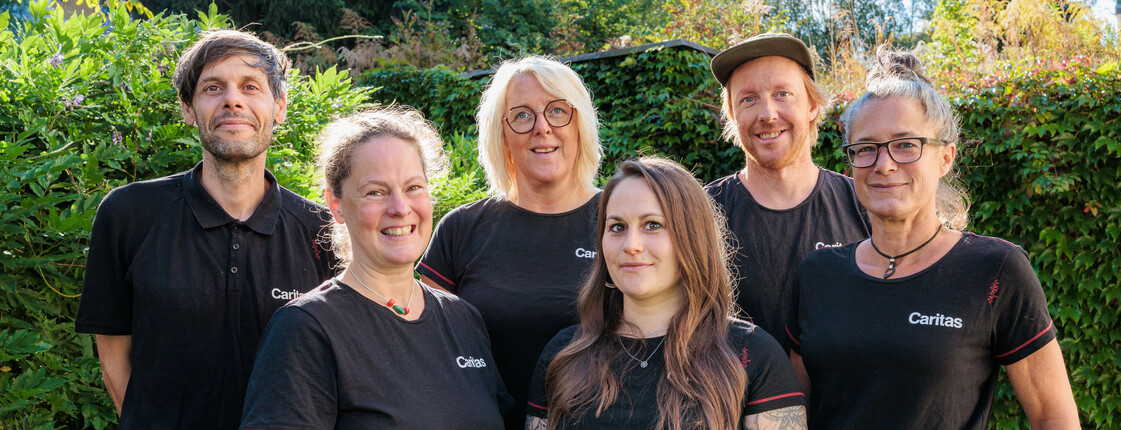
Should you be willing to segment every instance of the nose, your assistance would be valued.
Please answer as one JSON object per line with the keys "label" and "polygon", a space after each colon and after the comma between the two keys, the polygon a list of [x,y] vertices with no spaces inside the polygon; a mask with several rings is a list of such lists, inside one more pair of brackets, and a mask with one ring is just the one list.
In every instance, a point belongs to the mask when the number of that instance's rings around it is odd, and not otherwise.
{"label": "nose", "polygon": [[627,232],[623,247],[623,252],[627,254],[633,255],[641,253],[643,250],[643,244],[641,234],[637,229],[631,229]]}
{"label": "nose", "polygon": [[239,109],[244,107],[244,103],[243,96],[240,90],[235,87],[228,90],[223,93],[223,108],[228,109]]}
{"label": "nose", "polygon": [[875,173],[887,174],[896,170],[898,166],[894,159],[890,156],[888,146],[883,146],[878,148],[877,149],[877,158],[873,166]]}
{"label": "nose", "polygon": [[757,121],[767,123],[777,120],[777,111],[774,103],[769,97],[763,97],[758,101],[759,110],[757,116]]}
{"label": "nose", "polygon": [[389,206],[387,210],[387,214],[392,217],[402,217],[408,215],[412,212],[410,203],[407,197],[401,192],[395,192],[391,194],[390,199]]}
{"label": "nose", "polygon": [[541,135],[548,134],[552,132],[552,126],[548,124],[548,122],[545,117],[544,111],[539,112],[534,112],[535,118],[535,122],[533,131],[535,135]]}

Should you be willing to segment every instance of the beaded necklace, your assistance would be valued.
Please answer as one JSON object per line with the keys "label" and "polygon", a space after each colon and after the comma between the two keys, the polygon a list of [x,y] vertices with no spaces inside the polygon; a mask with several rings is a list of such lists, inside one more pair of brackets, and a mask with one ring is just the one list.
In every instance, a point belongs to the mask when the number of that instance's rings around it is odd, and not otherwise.
{"label": "beaded necklace", "polygon": [[352,275],[359,283],[362,287],[386,301],[385,306],[392,309],[397,313],[403,316],[408,314],[412,299],[416,289],[416,285],[417,281],[414,278],[414,285],[410,292],[409,298],[405,306],[403,307],[396,305],[394,300],[387,298],[376,291],[370,288],[360,279],[355,272],[351,271]]}

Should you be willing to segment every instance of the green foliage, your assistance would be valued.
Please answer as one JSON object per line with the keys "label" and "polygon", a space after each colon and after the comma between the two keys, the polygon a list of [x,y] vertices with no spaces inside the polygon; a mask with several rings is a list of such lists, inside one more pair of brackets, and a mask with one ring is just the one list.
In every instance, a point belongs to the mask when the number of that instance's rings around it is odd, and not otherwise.
{"label": "green foliage", "polygon": [[[1071,377],[1083,424],[1088,428],[1117,428],[1121,414],[1121,365],[1117,355],[1121,337],[1121,250],[1121,193],[1117,186],[1121,179],[1121,78],[1117,61],[1096,68],[1085,62],[1064,62],[1050,68],[1028,67],[1003,69],[995,76],[966,88],[957,103],[963,115],[963,135],[981,141],[973,149],[964,151],[959,165],[973,199],[974,231],[1003,237],[1026,248],[1046,292]],[[1027,423],[1008,385],[1000,387],[994,420],[998,429],[1027,428]]]}
{"label": "green foliage", "polygon": [[[1082,421],[1087,428],[1115,428],[1121,424],[1121,363],[1116,356],[1121,339],[1121,252],[1118,248],[1121,236],[1121,132],[1121,66],[1117,61],[1094,66],[1088,59],[1055,63],[1025,62],[999,70],[997,74],[957,87],[962,95],[953,100],[963,116],[963,135],[972,147],[960,149],[959,170],[973,199],[973,232],[1004,238],[1026,248],[1044,287],[1066,359]],[[720,139],[719,87],[709,72],[707,54],[678,47],[572,64],[593,93],[602,124],[600,132],[606,155],[601,174],[612,174],[616,161],[642,153],[666,155],[683,163],[706,183],[743,167],[743,152]],[[364,74],[361,81],[382,86],[374,96],[385,102],[410,102],[436,120],[457,145],[474,144],[472,113],[485,82],[440,71],[399,68]],[[843,138],[838,120],[844,106],[827,112],[815,152],[815,163],[834,171],[847,172],[838,150]],[[1010,386],[1002,381],[994,404],[993,425],[999,429],[1027,428],[1027,422]],[[472,172],[474,154],[461,154],[461,172]]]}
{"label": "green foliage", "polygon": [[[228,20],[213,9],[195,22],[183,16],[158,16],[146,21],[132,20],[123,5],[110,6],[106,17],[77,15],[65,17],[49,8],[47,0],[28,4],[29,19],[9,25],[7,14],[0,14],[0,166],[0,291],[0,428],[104,428],[117,420],[103,385],[91,335],[75,335],[73,320],[77,308],[90,229],[97,206],[108,190],[129,182],[162,176],[191,168],[201,158],[196,129],[183,124],[171,75],[180,52],[208,28],[228,26]],[[289,77],[289,120],[278,129],[268,163],[282,184],[305,195],[313,194],[309,154],[315,133],[332,115],[353,111],[367,98],[368,89],[352,88],[345,74],[328,70],[309,78],[292,73]]]}

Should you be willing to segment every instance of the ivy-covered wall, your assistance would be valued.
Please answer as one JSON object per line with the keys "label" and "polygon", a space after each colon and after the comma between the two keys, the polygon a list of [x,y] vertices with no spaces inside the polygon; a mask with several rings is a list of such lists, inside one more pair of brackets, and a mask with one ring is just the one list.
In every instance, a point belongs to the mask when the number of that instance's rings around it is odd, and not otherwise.
{"label": "ivy-covered wall", "polygon": [[[1121,96],[1121,73],[1116,62],[1095,68],[1084,61],[1046,68],[1032,66],[1010,67],[984,80],[956,87],[953,101],[963,116],[963,133],[968,143],[960,150],[959,169],[973,200],[971,231],[1003,238],[1026,248],[1043,284],[1055,322],[1085,428],[1118,428],[1121,422],[1121,298],[1121,252],[1118,245],[1121,228]],[[590,88],[602,122],[601,136],[606,155],[602,173],[611,174],[617,161],[642,153],[663,154],[680,161],[706,182],[738,170],[744,163],[742,152],[720,138],[719,87],[708,70],[709,55],[683,46],[572,64]],[[368,72],[358,80],[378,87],[373,96],[382,102],[412,103],[440,124],[444,133],[459,135],[464,145],[474,141],[473,113],[487,78],[466,79],[447,71],[398,68]],[[842,139],[837,120],[843,105],[828,112],[815,153],[815,162],[834,171],[846,171],[837,149]],[[1000,429],[1027,428],[1027,423],[1009,384],[1001,383],[994,407],[993,427]]]}

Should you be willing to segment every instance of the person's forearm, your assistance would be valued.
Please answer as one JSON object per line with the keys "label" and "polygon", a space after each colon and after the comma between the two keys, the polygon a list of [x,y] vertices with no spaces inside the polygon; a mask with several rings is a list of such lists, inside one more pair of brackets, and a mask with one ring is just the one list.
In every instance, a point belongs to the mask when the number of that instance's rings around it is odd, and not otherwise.
{"label": "person's forearm", "polygon": [[120,415],[132,369],[131,364],[131,336],[119,336],[97,335],[97,346],[103,381],[110,397],[113,402],[119,416]]}

